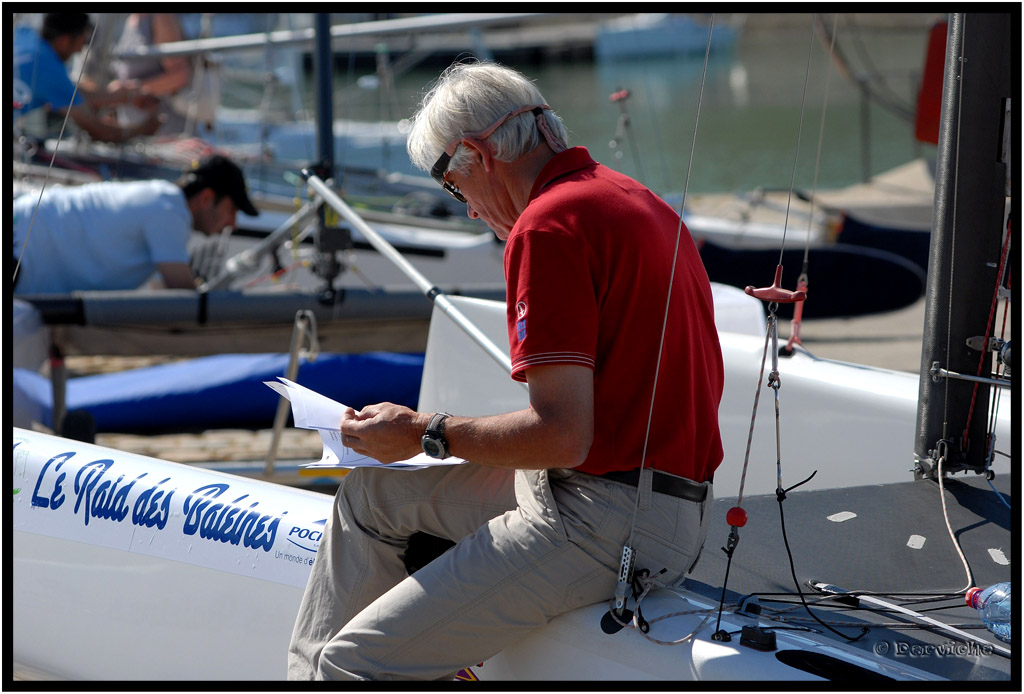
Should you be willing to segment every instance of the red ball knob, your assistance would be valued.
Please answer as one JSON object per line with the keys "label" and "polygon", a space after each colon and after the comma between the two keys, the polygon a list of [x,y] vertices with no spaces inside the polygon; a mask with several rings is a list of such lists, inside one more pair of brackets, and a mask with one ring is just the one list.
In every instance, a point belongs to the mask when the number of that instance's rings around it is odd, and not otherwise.
{"label": "red ball knob", "polygon": [[727,513],[726,518],[728,525],[735,527],[744,527],[747,521],[747,512],[741,507],[731,507]]}

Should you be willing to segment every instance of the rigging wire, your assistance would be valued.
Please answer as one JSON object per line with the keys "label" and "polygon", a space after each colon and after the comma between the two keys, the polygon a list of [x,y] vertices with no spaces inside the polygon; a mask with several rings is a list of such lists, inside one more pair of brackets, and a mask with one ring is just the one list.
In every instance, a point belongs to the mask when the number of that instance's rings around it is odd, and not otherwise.
{"label": "rigging wire", "polygon": [[851,36],[853,46],[863,62],[867,70],[866,74],[867,78],[876,77],[875,81],[879,86],[879,90],[873,94],[880,103],[888,107],[899,115],[909,120],[915,109],[912,103],[903,103],[903,98],[890,85],[885,76],[875,65],[864,42],[863,27],[851,19],[850,23],[855,29]]}
{"label": "rigging wire", "polygon": [[644,480],[643,475],[656,397],[658,380],[667,327],[678,254],[684,224],[682,218],[692,165],[701,106],[709,59],[715,17],[713,13],[710,20],[701,80],[691,142],[691,147],[680,207],[676,239],[670,273],[664,314],[652,386],[652,392],[639,469],[640,474],[631,521],[628,542],[623,546],[616,586],[611,601],[612,608],[608,613],[615,622],[622,623],[618,616],[627,614],[626,605],[627,599],[626,594],[632,581],[635,556],[633,546],[636,529],[636,522]]}
{"label": "rigging wire", "polygon": [[[853,70],[840,46],[836,48],[834,58],[840,69],[855,86],[867,97],[874,100],[901,118],[910,123],[914,121],[914,110],[890,99],[874,90],[868,81],[854,74]],[[821,32],[828,36],[828,31],[823,22],[819,24]]]}
{"label": "rigging wire", "polygon": [[[991,466],[996,453],[1003,453],[995,449],[996,443],[995,429],[1002,397],[1002,388],[995,388],[989,407],[989,416],[988,427],[989,437],[988,454],[986,458],[986,482],[1004,506],[1011,510],[1011,505],[992,483],[993,474],[991,470]],[[1005,339],[1006,333],[1006,324],[1010,309],[1010,297],[1008,293],[1004,299],[1002,324],[1000,332],[1000,339]],[[1010,290],[1011,286],[1011,269],[1007,265],[1004,275],[997,277],[997,297],[1000,290],[1004,285]],[[1006,371],[1002,358],[998,359],[997,376],[1002,377]],[[1012,227],[1011,218],[1007,218],[1007,244],[1009,244]]]}
{"label": "rigging wire", "polygon": [[[802,269],[797,281],[797,291],[807,292],[808,288],[809,253],[811,240],[811,235],[817,198],[816,194],[820,169],[820,157],[822,149],[832,67],[837,31],[838,13],[834,15],[829,51],[829,60],[827,64],[821,119],[820,121],[813,179],[811,193],[809,198],[810,210],[808,216],[807,236],[805,242]],[[791,334],[786,346],[787,352],[792,353],[795,344],[801,344],[800,333],[804,303],[800,302],[794,308],[794,316],[791,322]]]}
{"label": "rigging wire", "polygon": [[[986,358],[991,359],[989,344],[994,320],[999,298],[999,291],[1010,245],[1011,235],[1008,227],[1005,237],[995,284],[995,288],[989,312],[980,353],[976,376],[981,377]],[[973,388],[966,422],[962,438],[962,446],[966,449],[970,427],[975,409],[977,396],[980,384],[975,382]]]}
{"label": "rigging wire", "polygon": [[802,94],[795,151],[785,217],[778,265],[782,265],[787,234],[789,217],[795,185],[795,180],[799,156],[803,119],[806,105],[807,87],[809,79],[811,59],[813,48],[814,27],[816,22],[816,15],[812,14],[811,35],[812,40],[809,46],[807,60],[804,85]]}
{"label": "rigging wire", "polygon": [[[816,14],[812,14],[811,19],[809,48],[801,103],[796,148],[779,259],[773,285],[767,290],[758,290],[748,286],[746,291],[750,296],[769,301],[767,331],[761,366],[755,391],[754,403],[741,477],[740,488],[737,504],[727,512],[726,520],[730,527],[727,545],[723,549],[728,558],[719,604],[717,624],[713,639],[725,641],[730,637],[720,628],[726,588],[734,552],[739,542],[739,527],[746,525],[746,513],[742,506],[742,500],[760,394],[760,387],[769,346],[773,345],[772,368],[766,385],[774,390],[777,467],[777,497],[781,506],[786,494],[782,483],[780,411],[778,356],[777,301],[793,302],[805,300],[806,294],[802,292],[790,292],[780,289],[783,259],[790,207],[795,186],[796,165],[799,157],[799,147],[814,41],[814,31],[817,20]],[[790,565],[795,581],[795,566],[790,552]],[[802,485],[812,478],[816,472],[793,488]],[[785,526],[783,517],[783,532],[785,540]]]}
{"label": "rigging wire", "polygon": [[[689,157],[680,206],[676,240],[670,274],[665,308],[652,389],[652,394],[639,469],[642,475],[644,469],[655,403],[658,380],[669,316],[674,278],[677,264],[679,247],[684,226],[682,217],[691,173],[700,113],[709,59],[712,33],[714,27],[715,15],[711,14],[702,73],[698,97]],[[628,545],[632,546],[634,539],[636,519],[640,501],[640,486],[639,483],[633,514]]]}

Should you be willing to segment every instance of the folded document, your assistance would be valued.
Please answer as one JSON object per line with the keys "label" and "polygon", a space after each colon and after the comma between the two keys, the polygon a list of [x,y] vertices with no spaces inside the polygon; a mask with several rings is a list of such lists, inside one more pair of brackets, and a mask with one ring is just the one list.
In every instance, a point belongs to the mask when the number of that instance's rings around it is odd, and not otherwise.
{"label": "folded document", "polygon": [[422,453],[408,460],[385,464],[367,456],[358,453],[343,445],[340,424],[346,406],[282,377],[278,377],[280,383],[268,381],[263,383],[290,401],[295,427],[316,430],[320,433],[323,443],[323,456],[320,461],[301,466],[308,469],[347,468],[371,466],[405,469],[417,469],[430,466],[459,464],[466,461],[455,457],[437,460]]}

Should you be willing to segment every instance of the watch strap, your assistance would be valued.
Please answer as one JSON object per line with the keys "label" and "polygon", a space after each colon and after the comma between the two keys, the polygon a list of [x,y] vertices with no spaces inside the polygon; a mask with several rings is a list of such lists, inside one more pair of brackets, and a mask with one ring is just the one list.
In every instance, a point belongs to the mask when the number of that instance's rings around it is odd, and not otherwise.
{"label": "watch strap", "polygon": [[432,434],[444,437],[445,423],[446,420],[452,416],[448,413],[442,412],[438,412],[431,417],[425,431],[426,434]]}

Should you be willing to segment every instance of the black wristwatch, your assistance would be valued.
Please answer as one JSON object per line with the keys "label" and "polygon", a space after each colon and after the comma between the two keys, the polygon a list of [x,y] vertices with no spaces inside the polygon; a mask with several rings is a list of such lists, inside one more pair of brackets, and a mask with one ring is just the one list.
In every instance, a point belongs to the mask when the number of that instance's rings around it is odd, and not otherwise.
{"label": "black wristwatch", "polygon": [[447,440],[444,435],[445,422],[451,415],[447,413],[440,412],[433,415],[421,439],[421,446],[426,455],[432,458],[439,459],[444,459],[450,456]]}

